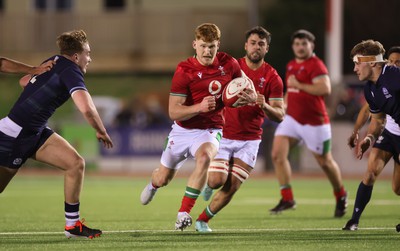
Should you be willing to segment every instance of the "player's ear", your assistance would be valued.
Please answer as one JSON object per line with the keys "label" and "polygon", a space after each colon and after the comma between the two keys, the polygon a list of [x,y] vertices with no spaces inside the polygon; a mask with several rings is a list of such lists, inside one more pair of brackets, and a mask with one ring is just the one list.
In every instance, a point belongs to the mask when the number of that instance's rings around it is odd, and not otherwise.
{"label": "player's ear", "polygon": [[193,40],[192,45],[192,46],[196,51],[196,40]]}
{"label": "player's ear", "polygon": [[74,61],[77,62],[78,62],[79,56],[78,58],[78,53],[75,53],[73,56]]}

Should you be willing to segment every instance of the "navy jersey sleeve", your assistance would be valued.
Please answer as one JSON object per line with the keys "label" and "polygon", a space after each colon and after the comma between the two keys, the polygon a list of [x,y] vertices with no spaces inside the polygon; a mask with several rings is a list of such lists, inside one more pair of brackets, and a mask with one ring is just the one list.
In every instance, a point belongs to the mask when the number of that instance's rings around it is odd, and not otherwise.
{"label": "navy jersey sleeve", "polygon": [[378,113],[382,111],[376,106],[376,105],[373,99],[373,97],[371,93],[371,85],[372,84],[368,83],[364,86],[364,96],[368,104],[369,104],[371,114],[372,113]]}
{"label": "navy jersey sleeve", "polygon": [[79,69],[78,67],[69,67],[63,71],[60,75],[61,82],[65,85],[71,96],[74,91],[80,90],[83,90],[87,91],[87,89],[84,82],[84,78],[82,73]]}

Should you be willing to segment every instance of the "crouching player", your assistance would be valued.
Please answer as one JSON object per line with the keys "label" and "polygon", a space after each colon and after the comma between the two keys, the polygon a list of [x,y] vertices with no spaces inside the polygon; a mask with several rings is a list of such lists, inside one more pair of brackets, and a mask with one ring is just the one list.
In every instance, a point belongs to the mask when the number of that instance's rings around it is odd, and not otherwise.
{"label": "crouching player", "polygon": [[220,148],[217,155],[210,165],[208,172],[208,181],[206,186],[203,191],[204,200],[209,200],[212,194],[213,189],[222,188],[216,193],[211,202],[199,216],[195,224],[196,231],[201,232],[212,232],[207,223],[212,218],[229,203],[233,196],[247,178],[255,165],[262,132],[261,126],[266,114],[270,120],[281,122],[284,116],[283,97],[283,85],[282,80],[277,73],[275,69],[265,62],[264,58],[269,49],[271,38],[270,32],[261,27],[257,26],[246,32],[246,39],[245,46],[246,56],[238,60],[242,69],[249,78],[253,81],[257,94],[256,106],[245,106],[237,108],[225,107],[225,124],[223,130],[223,137],[220,143]]}

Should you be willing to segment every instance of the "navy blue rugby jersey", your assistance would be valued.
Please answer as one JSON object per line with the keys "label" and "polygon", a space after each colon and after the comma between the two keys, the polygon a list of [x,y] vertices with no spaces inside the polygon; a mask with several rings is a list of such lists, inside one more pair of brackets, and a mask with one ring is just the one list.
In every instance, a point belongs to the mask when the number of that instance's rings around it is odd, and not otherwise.
{"label": "navy blue rugby jersey", "polygon": [[12,108],[8,115],[9,118],[25,130],[35,132],[39,131],[46,126],[48,120],[52,115],[56,109],[66,102],[74,91],[79,90],[87,90],[84,81],[83,73],[81,71],[78,65],[63,56],[58,55],[50,58],[48,60],[58,57],[56,63],[50,71],[37,76],[32,77],[29,82]]}
{"label": "navy blue rugby jersey", "polygon": [[364,94],[367,101],[370,107],[371,113],[377,113],[382,112],[389,115],[394,119],[396,123],[400,125],[400,68],[393,66],[389,66],[385,65],[382,70],[382,72],[375,84],[369,80],[364,88]]}

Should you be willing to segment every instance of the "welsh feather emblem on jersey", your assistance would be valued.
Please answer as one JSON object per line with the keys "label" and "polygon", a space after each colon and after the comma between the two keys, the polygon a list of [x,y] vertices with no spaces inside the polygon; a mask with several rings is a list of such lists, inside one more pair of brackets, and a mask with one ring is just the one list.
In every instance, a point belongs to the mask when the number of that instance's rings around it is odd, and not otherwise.
{"label": "welsh feather emblem on jersey", "polygon": [[224,68],[223,66],[219,66],[218,69],[219,70],[221,71],[221,76],[224,76],[225,75]]}
{"label": "welsh feather emblem on jersey", "polygon": [[266,81],[264,77],[261,77],[260,80],[259,87],[262,88],[263,88],[264,84]]}

